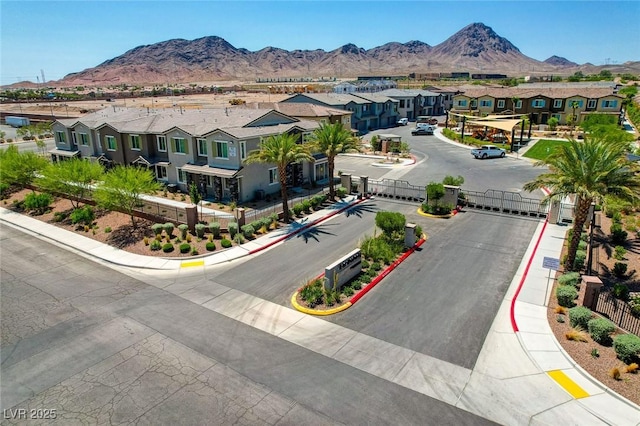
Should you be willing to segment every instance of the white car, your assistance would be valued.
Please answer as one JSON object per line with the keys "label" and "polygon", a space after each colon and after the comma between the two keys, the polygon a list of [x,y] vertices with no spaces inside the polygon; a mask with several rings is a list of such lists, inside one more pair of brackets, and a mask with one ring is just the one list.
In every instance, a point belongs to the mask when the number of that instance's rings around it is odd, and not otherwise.
{"label": "white car", "polygon": [[505,150],[492,145],[484,145],[471,151],[471,155],[478,159],[494,158],[498,157],[503,158],[506,154]]}
{"label": "white car", "polygon": [[408,125],[408,118],[401,118],[397,121],[397,125],[401,126],[405,126]]}

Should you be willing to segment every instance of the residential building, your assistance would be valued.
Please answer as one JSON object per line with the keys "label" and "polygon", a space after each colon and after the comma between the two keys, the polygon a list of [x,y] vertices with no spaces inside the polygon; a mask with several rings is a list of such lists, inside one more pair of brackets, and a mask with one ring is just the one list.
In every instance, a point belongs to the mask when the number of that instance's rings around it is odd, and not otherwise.
{"label": "residential building", "polygon": [[245,108],[268,109],[273,109],[289,116],[301,119],[318,121],[320,123],[341,123],[345,129],[351,129],[351,117],[353,113],[350,111],[308,103],[291,103],[269,102],[256,102],[247,104]]}
{"label": "residential building", "polygon": [[573,121],[578,124],[589,114],[607,114],[614,115],[620,120],[623,98],[613,93],[612,88],[588,87],[577,88],[569,87],[544,87],[529,89],[525,85],[516,87],[479,87],[467,89],[455,96],[451,112],[483,116],[494,114],[519,114],[529,116],[533,124],[546,124],[551,117],[557,118],[560,124],[565,124],[571,121],[571,117],[575,116]]}
{"label": "residential building", "polygon": [[[259,164],[244,164],[249,152],[258,148],[264,138],[285,133],[297,135],[300,143],[304,143],[309,134],[319,127],[318,121],[297,119],[272,109],[224,108],[191,110],[179,109],[145,109],[112,107],[75,119],[58,119],[53,125],[56,147],[50,152],[54,161],[76,156],[99,162],[108,167],[114,165],[135,165],[148,168],[153,171],[158,181],[175,186],[186,192],[191,183],[197,184],[202,193],[215,200],[234,200],[245,202],[253,199],[258,194],[270,194],[279,192],[280,186],[275,165]],[[318,154],[316,163],[293,164],[288,171],[287,186],[296,187],[312,181],[327,179],[326,172],[316,177],[316,170],[326,170],[326,159]]]}
{"label": "residential building", "polygon": [[400,118],[406,118],[410,120],[414,120],[419,116],[436,116],[445,114],[445,95],[430,90],[408,89],[389,89],[378,93],[398,101],[398,111]]}

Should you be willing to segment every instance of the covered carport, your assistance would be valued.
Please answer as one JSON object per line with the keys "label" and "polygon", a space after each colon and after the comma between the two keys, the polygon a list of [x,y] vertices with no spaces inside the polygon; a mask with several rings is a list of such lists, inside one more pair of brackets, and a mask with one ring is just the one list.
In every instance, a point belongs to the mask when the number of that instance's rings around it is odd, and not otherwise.
{"label": "covered carport", "polygon": [[[457,117],[459,122],[461,122],[460,131],[461,142],[464,138],[466,125],[484,128],[483,136],[486,137],[502,133],[509,144],[512,152],[515,138],[516,128],[521,125],[520,137],[518,145],[522,145],[524,130],[524,119],[519,115],[490,115],[483,117],[471,116],[449,112],[450,115]],[[490,133],[488,129],[493,129],[497,132]],[[531,128],[530,126],[528,138],[530,137]],[[447,126],[448,124],[449,114],[447,118]],[[491,138],[490,142],[496,142]],[[475,135],[475,132],[470,135]]]}

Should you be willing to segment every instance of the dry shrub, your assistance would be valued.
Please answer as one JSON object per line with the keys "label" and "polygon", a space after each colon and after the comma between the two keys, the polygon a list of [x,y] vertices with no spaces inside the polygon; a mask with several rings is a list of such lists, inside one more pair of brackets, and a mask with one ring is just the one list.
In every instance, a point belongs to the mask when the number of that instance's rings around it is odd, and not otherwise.
{"label": "dry shrub", "polygon": [[557,314],[562,314],[562,315],[566,314],[566,308],[562,306],[556,306],[555,310],[553,311]]}
{"label": "dry shrub", "polygon": [[609,376],[615,380],[621,380],[621,374],[619,368],[615,367],[609,371]]}
{"label": "dry shrub", "polygon": [[588,333],[584,331],[581,327],[576,327],[568,331],[565,335],[568,340],[570,340],[580,342],[587,342],[588,340]]}
{"label": "dry shrub", "polygon": [[639,365],[636,363],[632,363],[628,365],[627,365],[625,369],[627,373],[631,373],[634,374],[638,372]]}

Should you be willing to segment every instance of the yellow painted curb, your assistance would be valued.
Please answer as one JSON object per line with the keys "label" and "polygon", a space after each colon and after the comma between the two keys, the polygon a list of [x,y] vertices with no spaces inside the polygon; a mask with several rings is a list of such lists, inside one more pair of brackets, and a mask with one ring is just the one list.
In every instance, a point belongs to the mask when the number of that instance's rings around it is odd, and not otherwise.
{"label": "yellow painted curb", "polygon": [[454,214],[442,215],[434,215],[427,213],[423,212],[421,208],[420,207],[417,209],[417,213],[422,216],[431,218],[444,219],[448,219],[454,216]]}
{"label": "yellow painted curb", "polygon": [[204,260],[199,260],[197,261],[192,261],[182,262],[181,264],[181,268],[192,267],[200,266],[204,266]]}
{"label": "yellow painted curb", "polygon": [[586,397],[590,396],[589,394],[570,378],[561,370],[555,370],[553,371],[547,371],[548,375],[553,379],[570,394],[577,399]]}
{"label": "yellow painted curb", "polygon": [[347,302],[347,303],[339,307],[333,309],[325,310],[316,310],[308,308],[302,306],[297,302],[296,297],[299,291],[296,291],[292,296],[291,303],[295,309],[301,312],[308,314],[321,316],[325,316],[334,314],[343,311],[347,309],[352,305],[351,302]]}

